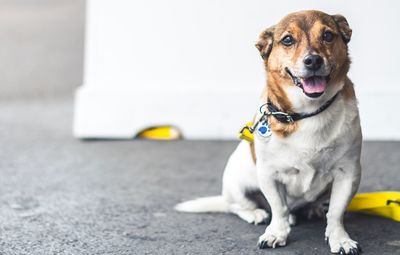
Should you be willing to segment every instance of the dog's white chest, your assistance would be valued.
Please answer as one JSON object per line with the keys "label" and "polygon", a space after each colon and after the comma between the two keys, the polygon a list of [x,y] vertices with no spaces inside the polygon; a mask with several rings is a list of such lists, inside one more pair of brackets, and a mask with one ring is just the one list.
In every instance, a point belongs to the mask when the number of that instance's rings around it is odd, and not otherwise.
{"label": "dog's white chest", "polygon": [[331,183],[333,178],[329,169],[331,166],[325,164],[321,164],[321,162],[311,161],[304,160],[302,163],[298,157],[297,163],[292,168],[279,170],[276,177],[278,179],[285,185],[286,192],[286,196],[292,200],[302,200],[305,202],[311,202],[316,200],[322,192],[326,190],[327,186]]}
{"label": "dog's white chest", "polygon": [[287,201],[295,206],[305,203],[314,201],[322,194],[333,180],[331,169],[334,167],[334,161],[335,155],[339,152],[333,147],[325,146],[320,146],[314,143],[307,144],[306,142],[283,143],[278,139],[272,139],[267,142],[260,141],[257,147],[260,162],[265,166],[266,174],[272,174],[274,178],[285,186],[285,192],[287,197]]}
{"label": "dog's white chest", "polygon": [[[283,163],[280,168],[278,165],[277,178],[282,180],[283,183],[286,184],[286,188],[288,195],[295,196],[309,196],[316,192],[321,191],[331,180],[330,172],[329,171],[332,166],[329,162],[329,149],[305,151],[301,153],[290,152],[290,159],[286,162],[293,167],[286,168]],[[312,200],[312,197],[308,198]]]}

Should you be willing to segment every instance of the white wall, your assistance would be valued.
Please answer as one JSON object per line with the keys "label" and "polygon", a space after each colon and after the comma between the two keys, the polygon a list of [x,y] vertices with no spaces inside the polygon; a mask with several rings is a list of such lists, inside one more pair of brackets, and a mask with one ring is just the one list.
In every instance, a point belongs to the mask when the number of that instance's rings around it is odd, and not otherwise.
{"label": "white wall", "polygon": [[400,2],[387,0],[377,1],[280,1],[204,0],[200,1],[168,0],[133,1],[125,0],[89,0],[88,7],[85,83],[77,94],[74,132],[79,137],[132,137],[137,130],[147,125],[168,124],[177,124],[189,138],[233,138],[240,125],[251,119],[257,105],[258,96],[265,82],[262,61],[254,44],[261,30],[272,25],[289,12],[305,9],[318,9],[333,14],[339,13],[345,15],[353,30],[353,37],[349,45],[353,62],[350,75],[356,86],[356,91],[359,98],[364,136],[368,139],[400,139],[400,122],[393,111],[400,109],[400,85],[396,76],[399,71],[397,63],[400,56],[399,42]]}

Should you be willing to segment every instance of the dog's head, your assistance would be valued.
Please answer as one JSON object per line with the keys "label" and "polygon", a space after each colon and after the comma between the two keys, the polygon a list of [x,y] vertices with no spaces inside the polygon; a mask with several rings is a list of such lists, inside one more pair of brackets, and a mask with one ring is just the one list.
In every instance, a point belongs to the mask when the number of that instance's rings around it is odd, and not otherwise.
{"label": "dog's head", "polygon": [[332,96],[340,90],[342,86],[350,65],[347,44],[350,40],[352,32],[345,18],[341,15],[331,15],[318,11],[303,11],[290,14],[285,17],[276,25],[267,29],[261,33],[256,45],[264,60],[268,75],[268,82],[269,86],[276,86],[272,90],[283,92],[288,96],[294,93],[303,100],[307,100],[321,98],[325,95]]}

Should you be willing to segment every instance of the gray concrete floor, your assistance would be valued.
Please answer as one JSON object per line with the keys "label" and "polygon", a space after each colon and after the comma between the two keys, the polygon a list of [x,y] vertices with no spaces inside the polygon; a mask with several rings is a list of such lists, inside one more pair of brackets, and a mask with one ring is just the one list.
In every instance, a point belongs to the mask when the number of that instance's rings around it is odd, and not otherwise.
{"label": "gray concrete floor", "polygon": [[[219,193],[223,168],[227,158],[238,141],[188,141],[166,142],[134,141],[95,141],[85,142],[73,139],[71,133],[72,101],[43,101],[0,102],[0,142],[2,146],[0,153],[0,254],[329,254],[323,239],[325,223],[318,220],[302,222],[293,229],[288,246],[274,250],[258,250],[256,244],[258,236],[263,233],[265,226],[252,226],[232,215],[220,214],[205,214],[199,215],[178,213],[171,210],[174,204],[184,199]],[[391,190],[400,190],[400,142],[368,142],[364,144],[363,159],[364,173],[360,191]],[[366,254],[400,254],[400,224],[386,219],[349,213],[344,220],[351,235],[360,242]]]}

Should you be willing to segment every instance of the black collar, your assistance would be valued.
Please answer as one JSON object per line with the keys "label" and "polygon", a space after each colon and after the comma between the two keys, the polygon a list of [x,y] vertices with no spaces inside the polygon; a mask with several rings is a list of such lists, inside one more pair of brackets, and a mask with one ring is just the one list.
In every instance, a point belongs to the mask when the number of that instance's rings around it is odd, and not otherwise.
{"label": "black collar", "polygon": [[317,115],[325,110],[333,103],[336,98],[338,94],[336,94],[319,108],[315,111],[310,113],[287,113],[283,112],[277,107],[268,99],[267,106],[269,112],[268,115],[271,115],[275,117],[279,122],[284,123],[292,123],[299,120]]}

